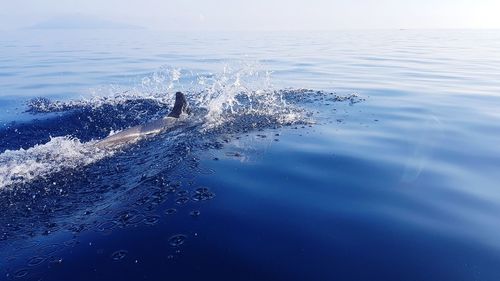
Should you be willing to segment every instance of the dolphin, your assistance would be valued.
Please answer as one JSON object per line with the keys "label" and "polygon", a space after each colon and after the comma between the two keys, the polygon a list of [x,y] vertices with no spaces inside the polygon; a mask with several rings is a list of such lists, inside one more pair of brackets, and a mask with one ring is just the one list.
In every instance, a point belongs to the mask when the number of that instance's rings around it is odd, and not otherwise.
{"label": "dolphin", "polygon": [[176,92],[175,103],[173,109],[167,116],[161,119],[152,121],[145,124],[132,127],[105,138],[94,144],[101,149],[111,149],[120,147],[128,144],[132,144],[147,137],[150,137],[169,130],[179,125],[184,121],[180,118],[183,113],[191,114],[185,97],[182,92]]}

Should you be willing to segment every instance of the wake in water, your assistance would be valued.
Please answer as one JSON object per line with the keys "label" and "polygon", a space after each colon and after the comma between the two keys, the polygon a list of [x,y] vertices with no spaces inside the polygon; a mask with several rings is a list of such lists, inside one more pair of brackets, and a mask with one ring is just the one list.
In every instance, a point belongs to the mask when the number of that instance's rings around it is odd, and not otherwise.
{"label": "wake in water", "polygon": [[[96,96],[89,99],[54,101],[42,98],[29,101],[27,111],[37,115],[54,114],[50,118],[23,124],[12,124],[2,131],[0,143],[0,204],[5,207],[0,216],[0,246],[10,243],[4,258],[24,251],[33,252],[32,247],[47,256],[79,243],[75,237],[85,231],[91,230],[106,234],[117,229],[143,224],[152,225],[159,221],[160,213],[169,216],[186,203],[196,204],[213,199],[216,195],[207,187],[193,186],[193,179],[198,173],[210,174],[200,168],[200,156],[208,150],[220,149],[233,138],[237,139],[243,134],[295,124],[314,124],[312,111],[318,103],[348,102],[352,104],[363,100],[357,95],[339,96],[333,93],[301,89],[274,89],[269,82],[269,73],[254,72],[247,69],[232,71],[226,68],[222,74],[198,75],[196,85],[189,89],[174,87],[167,83],[166,89],[154,85],[154,79],[145,79],[147,88],[156,89],[144,94],[137,89],[108,96]],[[193,113],[182,125],[131,146],[103,149],[96,145],[102,139],[132,127],[163,118],[172,108],[174,88],[184,91]],[[64,232],[69,233],[75,238],[58,245],[16,244],[16,241]],[[156,79],[161,83],[182,79],[181,71],[170,71],[174,79]],[[26,271],[20,270],[11,272],[12,276],[23,275]],[[197,216],[199,209],[190,211],[190,216]],[[179,240],[182,235],[172,237],[174,245]],[[28,264],[41,258],[36,256],[29,259]],[[16,259],[9,266],[15,267]],[[163,77],[155,73],[152,77]],[[166,200],[173,197],[172,203]]]}
{"label": "wake in water", "polygon": [[[117,150],[103,150],[95,146],[96,141],[130,127],[163,118],[170,110],[173,99],[173,88],[182,78],[182,71],[175,69],[164,69],[142,80],[141,87],[107,96],[95,96],[89,99],[62,101],[54,101],[44,98],[39,98],[29,101],[27,111],[33,114],[56,113],[60,114],[48,120],[26,124],[14,124],[6,128],[0,148],[0,164],[0,189],[12,188],[16,185],[28,183],[36,178],[45,178],[68,169],[77,169],[89,165],[116,154]],[[274,89],[270,81],[270,73],[266,71],[257,71],[252,68],[231,69],[227,66],[221,74],[212,74],[196,75],[196,82],[185,92],[193,113],[185,127],[190,129],[189,134],[194,134],[194,130],[205,135],[219,134],[293,124],[312,122],[311,113],[303,106],[309,102],[318,100],[331,101],[347,101],[354,103],[362,100],[356,95],[340,96],[330,93],[301,89],[279,90]],[[191,81],[193,72],[184,72]]]}
{"label": "wake in water", "polygon": [[28,182],[38,177],[42,177],[63,171],[63,170],[85,166],[97,162],[105,157],[113,155],[113,151],[101,149],[95,145],[96,141],[92,141],[85,143],[81,143],[77,138],[63,137],[54,137],[48,142],[42,145],[36,145],[32,148],[13,151],[8,150],[0,155],[0,163],[3,163],[0,167],[0,188],[11,187],[17,184]]}

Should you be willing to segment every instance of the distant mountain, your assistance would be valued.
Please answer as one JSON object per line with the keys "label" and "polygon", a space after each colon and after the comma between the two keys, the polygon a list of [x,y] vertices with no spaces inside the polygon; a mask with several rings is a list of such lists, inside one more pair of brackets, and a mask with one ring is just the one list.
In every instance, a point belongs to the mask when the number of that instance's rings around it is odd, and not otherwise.
{"label": "distant mountain", "polygon": [[89,16],[77,14],[78,15],[68,15],[56,17],[50,19],[36,24],[27,28],[29,29],[143,29],[144,27],[121,23],[105,20],[98,18]]}

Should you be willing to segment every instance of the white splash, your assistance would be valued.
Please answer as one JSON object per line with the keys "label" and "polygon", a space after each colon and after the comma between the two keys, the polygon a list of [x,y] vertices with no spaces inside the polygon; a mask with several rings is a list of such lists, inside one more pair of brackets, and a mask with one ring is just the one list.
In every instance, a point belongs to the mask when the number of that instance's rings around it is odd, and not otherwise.
{"label": "white splash", "polygon": [[274,116],[279,121],[293,122],[300,121],[301,117],[297,110],[292,114],[292,106],[286,104],[282,96],[282,92],[274,89],[271,80],[271,76],[272,72],[264,69],[261,65],[256,62],[251,63],[246,62],[234,65],[225,65],[222,72],[218,74],[211,73],[197,76],[197,87],[192,91],[196,93],[193,98],[195,106],[206,109],[205,123],[204,128],[208,129],[220,126],[231,120],[231,116],[238,115],[248,114],[264,116]]}
{"label": "white splash", "polygon": [[[249,115],[270,117],[277,122],[283,124],[291,124],[297,122],[304,121],[305,115],[291,104],[287,104],[283,98],[283,91],[274,89],[271,80],[272,73],[256,62],[242,62],[225,65],[220,73],[195,73],[176,68],[164,67],[153,73],[140,79],[134,87],[118,86],[114,85],[93,89],[90,97],[66,101],[51,101],[43,98],[32,101],[29,105],[34,112],[53,112],[70,110],[76,108],[86,108],[95,109],[108,105],[120,105],[132,100],[150,100],[160,104],[169,105],[173,103],[176,90],[185,92],[192,108],[204,111],[202,131],[223,126],[238,116]],[[49,175],[70,168],[77,168],[91,164],[113,154],[113,152],[100,150],[94,146],[94,142],[82,143],[77,139],[66,137],[57,137],[51,139],[48,143],[35,146],[26,150],[6,151],[0,155],[0,189]],[[117,133],[113,131],[109,135]]]}
{"label": "white splash", "polygon": [[63,170],[86,166],[114,154],[114,151],[102,150],[94,146],[95,141],[85,143],[81,143],[78,139],[65,136],[63,137],[53,137],[48,143],[37,145],[28,149],[8,150],[0,154],[0,190],[4,189],[19,183],[28,182],[35,179],[45,177]]}
{"label": "white splash", "polygon": [[196,73],[178,68],[164,67],[153,73],[140,79],[136,86],[127,88],[122,86],[111,85],[107,87],[93,89],[89,98],[82,98],[78,100],[62,101],[50,101],[42,99],[29,104],[34,112],[46,112],[63,111],[75,108],[97,108],[107,105],[119,105],[135,100],[149,100],[165,106],[172,105],[176,91],[181,91],[186,94],[192,107],[206,110],[204,129],[218,127],[231,120],[233,116],[247,114],[265,116],[273,116],[279,122],[291,123],[301,121],[302,116],[290,105],[283,100],[283,91],[276,90],[272,83],[272,72],[257,62],[243,62],[225,64],[219,73]]}
{"label": "white splash", "polygon": [[43,98],[34,99],[27,103],[31,111],[40,113],[64,111],[79,108],[98,108],[107,105],[115,106],[136,100],[149,100],[164,105],[172,105],[175,98],[175,92],[183,89],[182,84],[183,71],[179,68],[161,67],[160,69],[142,78],[132,87],[128,86],[112,84],[93,88],[88,90],[88,93],[76,100],[69,100],[53,101]]}

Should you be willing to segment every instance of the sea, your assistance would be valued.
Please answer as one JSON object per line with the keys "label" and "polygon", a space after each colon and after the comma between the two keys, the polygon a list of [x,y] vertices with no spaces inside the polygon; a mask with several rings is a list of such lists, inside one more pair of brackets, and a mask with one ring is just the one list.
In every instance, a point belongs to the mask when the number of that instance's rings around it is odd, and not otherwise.
{"label": "sea", "polygon": [[[400,280],[445,281],[500,280],[500,30],[351,30],[295,32],[174,32],[147,30],[24,30],[0,31],[0,280]],[[176,91],[185,92],[191,111],[183,125],[117,149],[101,149],[95,143],[116,132],[164,117],[172,107]]]}

